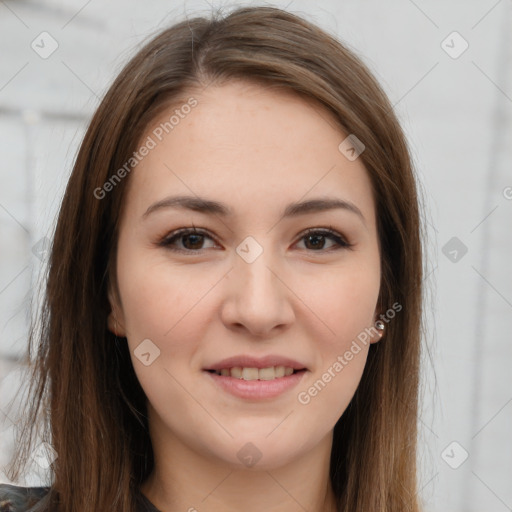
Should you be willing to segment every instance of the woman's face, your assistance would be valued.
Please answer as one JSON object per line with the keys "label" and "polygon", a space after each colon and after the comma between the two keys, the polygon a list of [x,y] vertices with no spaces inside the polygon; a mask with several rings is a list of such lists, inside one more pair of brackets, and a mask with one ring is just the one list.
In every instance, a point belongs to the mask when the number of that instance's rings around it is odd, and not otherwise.
{"label": "woman's face", "polygon": [[[364,368],[370,344],[380,337],[367,329],[374,325],[380,280],[380,259],[374,205],[369,177],[361,161],[339,144],[346,138],[327,111],[294,95],[240,82],[232,82],[221,87],[211,86],[184,106],[188,98],[155,121],[141,141],[140,161],[131,172],[120,226],[117,262],[119,302],[110,294],[115,317],[109,315],[109,328],[127,339],[136,374],[146,394],[152,434],[164,443],[168,440],[215,462],[270,468],[293,461],[326,439],[354,395]],[[322,208],[320,201],[340,201],[342,207]],[[220,376],[208,370],[223,368]],[[196,228],[197,234],[182,232]],[[188,200],[173,201],[178,195]]]}

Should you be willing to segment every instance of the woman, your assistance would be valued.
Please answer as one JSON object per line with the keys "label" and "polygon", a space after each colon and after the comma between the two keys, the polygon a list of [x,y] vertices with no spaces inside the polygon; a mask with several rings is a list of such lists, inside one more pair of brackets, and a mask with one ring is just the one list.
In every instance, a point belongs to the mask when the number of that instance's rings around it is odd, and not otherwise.
{"label": "woman", "polygon": [[389,101],[370,73],[352,52],[314,25],[294,15],[273,7],[246,7],[221,18],[187,20],[169,28],[147,43],[119,74],[94,115],[80,149],[62,203],[52,247],[41,332],[31,335],[37,346],[28,415],[10,478],[15,482],[34,449],[31,432],[40,411],[47,411],[48,428],[42,440],[51,448],[52,485],[44,488],[2,487],[4,510],[27,510],[31,499],[38,511],[270,510],[349,511],[419,511],[416,478],[416,434],[421,318],[422,249],[416,184],[405,139]]}

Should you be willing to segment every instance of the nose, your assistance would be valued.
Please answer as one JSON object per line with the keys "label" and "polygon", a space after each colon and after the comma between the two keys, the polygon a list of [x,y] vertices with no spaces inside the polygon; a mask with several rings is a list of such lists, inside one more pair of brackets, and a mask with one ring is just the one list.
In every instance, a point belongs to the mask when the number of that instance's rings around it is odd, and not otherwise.
{"label": "nose", "polygon": [[240,331],[245,330],[255,337],[270,337],[281,332],[294,321],[293,301],[294,294],[287,282],[287,277],[281,267],[271,255],[269,251],[264,250],[254,261],[248,262],[237,254],[232,269],[226,277],[225,297],[221,309],[221,317],[223,322],[228,329]]}

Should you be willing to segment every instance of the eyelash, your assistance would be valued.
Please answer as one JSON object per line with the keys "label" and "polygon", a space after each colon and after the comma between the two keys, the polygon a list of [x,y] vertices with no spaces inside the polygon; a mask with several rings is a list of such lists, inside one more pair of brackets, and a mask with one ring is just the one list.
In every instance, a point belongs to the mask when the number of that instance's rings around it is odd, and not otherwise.
{"label": "eyelash", "polygon": [[[159,246],[175,252],[186,253],[193,255],[198,253],[204,249],[193,250],[189,249],[180,249],[170,246],[181,237],[191,234],[198,235],[203,235],[211,239],[217,243],[214,237],[211,237],[205,230],[199,229],[195,228],[185,228],[174,231],[164,237],[157,245]],[[316,252],[320,253],[352,248],[353,244],[348,242],[338,233],[329,226],[329,229],[321,228],[312,228],[303,233],[299,241],[300,241],[309,236],[315,235],[331,239],[336,243],[337,247],[329,249],[309,250],[309,252]]]}

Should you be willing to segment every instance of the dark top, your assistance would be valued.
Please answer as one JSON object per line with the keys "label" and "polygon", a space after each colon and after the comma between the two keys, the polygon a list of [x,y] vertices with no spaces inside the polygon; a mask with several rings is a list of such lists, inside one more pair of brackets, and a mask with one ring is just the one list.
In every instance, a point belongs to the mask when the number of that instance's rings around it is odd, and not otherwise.
{"label": "dark top", "polygon": [[[23,487],[5,484],[0,484],[0,512],[25,512],[37,503],[41,499],[45,496],[50,487]],[[138,507],[138,512],[160,512],[145,496],[140,490],[136,496]]]}

